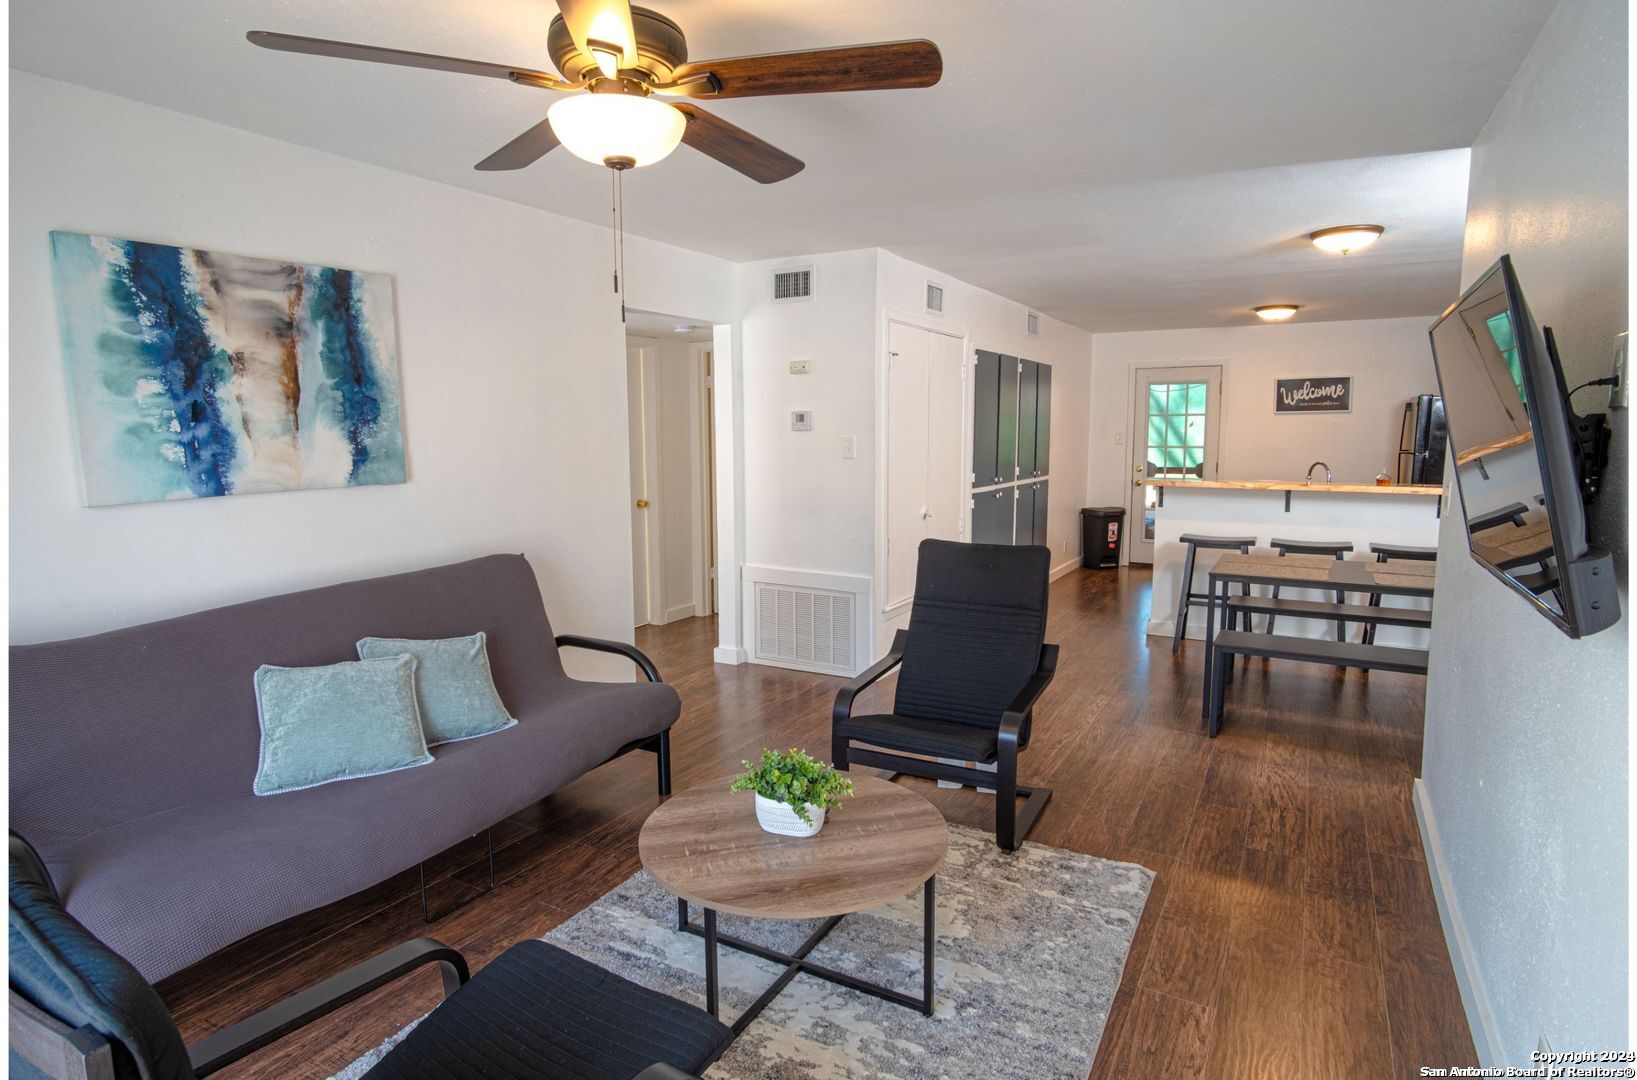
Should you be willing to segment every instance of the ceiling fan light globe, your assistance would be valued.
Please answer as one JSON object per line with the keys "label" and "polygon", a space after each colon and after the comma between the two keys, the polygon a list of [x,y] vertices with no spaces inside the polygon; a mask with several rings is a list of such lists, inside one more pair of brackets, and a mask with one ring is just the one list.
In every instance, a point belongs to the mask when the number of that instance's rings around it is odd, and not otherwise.
{"label": "ceiling fan light globe", "polygon": [[560,99],[547,111],[551,128],[563,146],[575,155],[593,164],[604,165],[612,159],[627,159],[636,167],[650,165],[667,157],[680,142],[687,123],[686,116],[668,104],[652,98],[625,94],[577,94]]}

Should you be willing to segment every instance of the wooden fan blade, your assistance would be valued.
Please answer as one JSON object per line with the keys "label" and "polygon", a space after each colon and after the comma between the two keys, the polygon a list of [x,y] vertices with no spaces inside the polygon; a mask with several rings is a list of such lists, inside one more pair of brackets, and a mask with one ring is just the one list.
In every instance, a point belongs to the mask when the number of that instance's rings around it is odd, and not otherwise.
{"label": "wooden fan blade", "polygon": [[670,103],[689,119],[681,141],[762,184],[774,183],[793,176],[805,167],[803,162],[732,124],[690,103],[676,102]]}
{"label": "wooden fan blade", "polygon": [[559,145],[559,141],[547,120],[542,120],[477,164],[474,168],[481,171],[499,171],[520,169],[529,165]]}
{"label": "wooden fan blade", "polygon": [[717,98],[930,87],[938,82],[942,73],[941,53],[933,42],[923,39],[687,63],[676,69],[670,84],[656,88],[663,92],[701,98]]}
{"label": "wooden fan blade", "polygon": [[592,55],[589,43],[595,41],[617,46],[623,53],[621,67],[635,67],[638,61],[636,41],[629,0],[557,0],[557,4],[572,37],[578,46],[588,57]]}
{"label": "wooden fan blade", "polygon": [[531,85],[567,89],[571,86],[552,74],[533,69],[353,43],[263,31],[249,31],[246,36],[251,43],[268,49],[313,55],[475,75],[525,82]]}

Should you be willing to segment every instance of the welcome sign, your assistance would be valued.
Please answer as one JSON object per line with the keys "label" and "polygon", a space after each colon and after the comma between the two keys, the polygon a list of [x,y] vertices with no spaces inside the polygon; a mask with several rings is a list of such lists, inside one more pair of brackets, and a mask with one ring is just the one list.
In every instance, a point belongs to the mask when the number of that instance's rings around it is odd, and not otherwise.
{"label": "welcome sign", "polygon": [[1314,377],[1304,378],[1278,379],[1276,385],[1276,413],[1349,412],[1351,407],[1351,377]]}

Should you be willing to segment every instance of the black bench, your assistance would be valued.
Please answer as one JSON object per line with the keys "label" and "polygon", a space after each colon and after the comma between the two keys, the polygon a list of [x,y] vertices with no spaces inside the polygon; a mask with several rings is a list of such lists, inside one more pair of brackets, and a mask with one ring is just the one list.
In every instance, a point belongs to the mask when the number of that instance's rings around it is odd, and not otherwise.
{"label": "black bench", "polygon": [[1430,630],[1432,618],[1431,610],[1417,609],[1387,608],[1372,604],[1335,603],[1252,596],[1228,597],[1227,625],[1230,629],[1251,628],[1251,614],[1267,614],[1270,622],[1275,615],[1333,621],[1340,627],[1349,622],[1363,623],[1366,627],[1365,644],[1373,644],[1375,625],[1391,625]]}
{"label": "black bench", "polygon": [[[1211,645],[1213,658],[1207,660],[1206,711],[1210,736],[1214,738],[1220,730],[1224,707],[1224,691],[1232,668],[1231,657],[1238,655],[1266,657],[1365,669],[1378,669],[1423,675],[1427,674],[1428,656],[1426,650],[1314,639],[1235,630],[1217,632]],[[1411,613],[1396,609],[1367,609],[1373,613],[1392,611],[1394,617]],[[1268,601],[1262,598],[1231,598],[1230,602],[1243,599]],[[1321,608],[1332,609],[1335,605],[1318,604]]]}

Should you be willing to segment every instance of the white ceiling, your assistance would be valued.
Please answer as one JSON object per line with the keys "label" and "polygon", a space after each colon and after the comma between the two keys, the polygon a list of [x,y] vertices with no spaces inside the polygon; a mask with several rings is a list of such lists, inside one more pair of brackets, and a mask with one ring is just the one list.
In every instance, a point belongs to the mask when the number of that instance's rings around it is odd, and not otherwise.
{"label": "white ceiling", "polygon": [[[685,29],[694,59],[924,36],[938,42],[946,62],[943,82],[928,90],[719,101],[707,107],[807,161],[798,177],[765,188],[687,149],[626,179],[627,224],[630,232],[737,260],[881,246],[1091,330],[1217,325],[1247,320],[1249,306],[1278,300],[1308,305],[1301,318],[1332,319],[1435,313],[1456,293],[1466,184],[1465,153],[1554,5],[1554,0],[864,0],[651,0]],[[246,29],[269,29],[550,69],[543,38],[555,6],[542,0],[12,0],[12,66],[586,220],[606,221],[607,175],[561,151],[518,173],[475,173],[470,166],[538,120],[555,95],[494,80],[269,52],[244,42]],[[1299,238],[1314,228],[1376,220],[1390,229],[1374,250],[1344,259],[1322,256]]]}
{"label": "white ceiling", "polygon": [[[674,339],[687,342],[704,342],[713,340],[713,328],[710,324],[696,323],[689,318],[641,311],[631,309],[626,312],[626,336],[662,339]],[[676,326],[690,326],[687,332],[677,332]]]}

